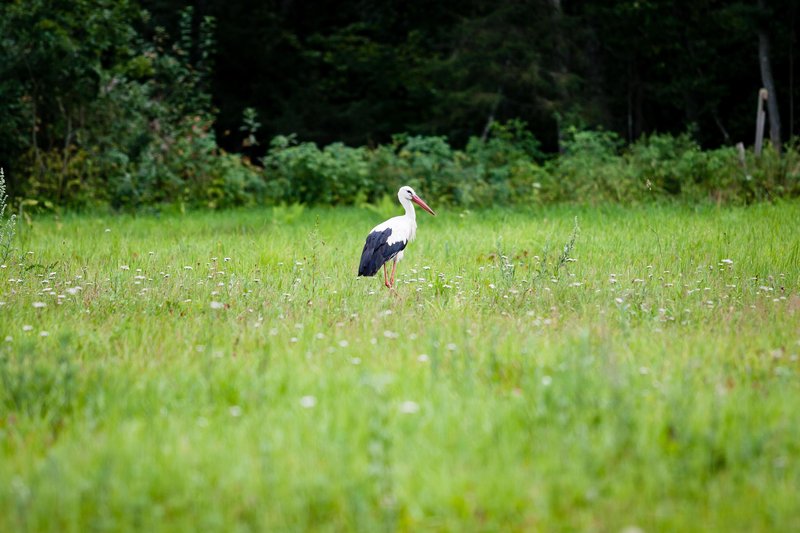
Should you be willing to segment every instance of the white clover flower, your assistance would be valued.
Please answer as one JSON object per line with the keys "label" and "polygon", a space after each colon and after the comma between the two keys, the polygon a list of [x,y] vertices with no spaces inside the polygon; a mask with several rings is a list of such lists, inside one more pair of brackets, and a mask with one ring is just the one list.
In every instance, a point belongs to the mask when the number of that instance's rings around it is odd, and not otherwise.
{"label": "white clover flower", "polygon": [[220,302],[214,301],[213,300],[210,304],[210,307],[213,309],[220,309],[224,308],[224,304]]}
{"label": "white clover flower", "polygon": [[404,414],[413,414],[418,412],[420,408],[419,404],[413,401],[407,400],[401,403],[399,407],[399,411]]}
{"label": "white clover flower", "polygon": [[27,331],[25,332],[31,331],[33,330],[33,326],[29,325],[23,325],[22,327],[23,331]]}
{"label": "white clover flower", "polygon": [[120,268],[121,270],[126,271],[130,270],[130,269],[129,265],[121,265]]}
{"label": "white clover flower", "polygon": [[42,302],[33,302],[32,306],[35,308],[42,308],[46,307],[46,303]]}
{"label": "white clover flower", "polygon": [[299,402],[302,407],[308,409],[314,408],[318,400],[314,396],[310,395],[305,396],[301,397]]}

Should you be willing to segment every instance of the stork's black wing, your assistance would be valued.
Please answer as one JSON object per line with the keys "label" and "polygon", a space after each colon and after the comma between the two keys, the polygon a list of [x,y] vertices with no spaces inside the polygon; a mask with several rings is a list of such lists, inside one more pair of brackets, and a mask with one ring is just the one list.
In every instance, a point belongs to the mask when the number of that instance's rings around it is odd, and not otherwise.
{"label": "stork's black wing", "polygon": [[392,229],[388,228],[382,231],[373,231],[367,237],[361,257],[358,274],[360,276],[374,276],[386,262],[394,258],[399,252],[405,248],[407,244],[407,240],[400,240],[389,245],[388,240],[392,233]]}

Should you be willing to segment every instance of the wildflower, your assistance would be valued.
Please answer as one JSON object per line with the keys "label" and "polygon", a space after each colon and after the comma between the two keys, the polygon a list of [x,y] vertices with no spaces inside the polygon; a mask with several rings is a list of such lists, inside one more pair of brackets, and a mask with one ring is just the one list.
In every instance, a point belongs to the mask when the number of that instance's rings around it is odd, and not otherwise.
{"label": "wildflower", "polygon": [[300,398],[300,403],[301,407],[308,409],[315,407],[317,401],[315,397],[310,395],[307,395]]}
{"label": "wildflower", "polygon": [[338,343],[340,347],[345,348],[349,345],[348,341],[346,340],[342,340]]}
{"label": "wildflower", "polygon": [[729,265],[731,265],[733,264],[733,260],[729,259],[723,259],[722,258],[721,263]]}
{"label": "wildflower", "polygon": [[542,377],[541,382],[543,386],[547,387],[551,385],[552,383],[552,377],[548,375],[546,375]]}
{"label": "wildflower", "polygon": [[236,417],[237,417],[241,416],[242,412],[242,410],[240,406],[234,405],[229,408],[229,412],[231,416]]}
{"label": "wildflower", "polygon": [[457,349],[457,345],[454,343],[449,343],[446,345],[446,349],[450,351],[454,351]]}
{"label": "wildflower", "polygon": [[33,302],[33,304],[32,304],[34,308],[42,308],[46,307],[46,304],[43,302]]}
{"label": "wildflower", "polygon": [[33,330],[33,326],[29,325],[23,325],[22,330],[28,332]]}
{"label": "wildflower", "polygon": [[418,361],[424,363],[429,361],[429,356],[426,354],[420,354],[417,358]]}
{"label": "wildflower", "polygon": [[214,301],[213,300],[210,304],[211,308],[214,309],[220,309],[224,308],[224,304],[220,302]]}
{"label": "wildflower", "polygon": [[129,265],[122,265],[121,264],[120,269],[125,271],[130,270],[130,269]]}
{"label": "wildflower", "polygon": [[5,342],[11,342],[13,341],[13,337],[9,335],[5,337]]}
{"label": "wildflower", "polygon": [[361,362],[361,358],[357,357],[353,357],[350,362],[354,365],[359,365]]}
{"label": "wildflower", "polygon": [[418,404],[414,401],[406,400],[401,403],[399,407],[400,412],[404,414],[412,414],[418,412],[420,408]]}
{"label": "wildflower", "polygon": [[49,333],[50,332],[42,330],[39,335],[42,337],[46,337],[49,336]]}

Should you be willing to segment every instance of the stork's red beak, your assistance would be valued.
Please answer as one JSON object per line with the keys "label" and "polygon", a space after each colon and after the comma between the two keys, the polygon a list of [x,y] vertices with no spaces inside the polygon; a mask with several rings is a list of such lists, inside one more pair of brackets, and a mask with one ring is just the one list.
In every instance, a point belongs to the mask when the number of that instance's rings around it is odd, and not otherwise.
{"label": "stork's red beak", "polygon": [[415,195],[412,195],[412,201],[418,205],[423,209],[431,214],[431,215],[436,216],[436,213],[419,197]]}

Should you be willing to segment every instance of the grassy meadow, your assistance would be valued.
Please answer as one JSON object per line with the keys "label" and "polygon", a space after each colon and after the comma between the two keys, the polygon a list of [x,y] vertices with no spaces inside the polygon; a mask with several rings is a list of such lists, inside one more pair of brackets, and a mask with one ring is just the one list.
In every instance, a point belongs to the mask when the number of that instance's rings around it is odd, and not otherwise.
{"label": "grassy meadow", "polygon": [[749,206],[547,207],[522,210],[450,211],[432,203],[438,218],[418,210],[419,234],[399,266],[396,292],[385,290],[381,279],[355,277],[363,240],[370,228],[401,209],[274,209],[138,216],[72,215],[20,223],[16,254],[0,268],[0,531],[697,531],[789,531],[800,525],[800,202]]}

